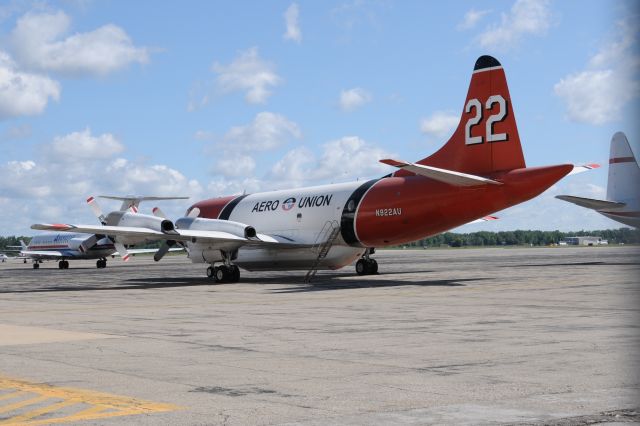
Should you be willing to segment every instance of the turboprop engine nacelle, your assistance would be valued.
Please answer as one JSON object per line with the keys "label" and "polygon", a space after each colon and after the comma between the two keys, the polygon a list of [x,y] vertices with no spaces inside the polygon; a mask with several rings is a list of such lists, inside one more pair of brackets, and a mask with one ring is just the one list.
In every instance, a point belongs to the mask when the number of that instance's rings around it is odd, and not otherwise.
{"label": "turboprop engine nacelle", "polygon": [[257,235],[255,228],[245,224],[237,222],[225,220],[183,217],[176,221],[175,225],[176,229],[193,230],[214,231],[225,232],[244,238],[251,239],[255,239]]}
{"label": "turboprop engine nacelle", "polygon": [[[106,225],[113,226],[142,227],[169,234],[176,232],[172,221],[154,216],[138,213],[133,213],[122,211],[115,211],[108,214],[105,221]],[[144,242],[145,238],[125,238],[119,237],[118,241],[128,245],[133,245]]]}

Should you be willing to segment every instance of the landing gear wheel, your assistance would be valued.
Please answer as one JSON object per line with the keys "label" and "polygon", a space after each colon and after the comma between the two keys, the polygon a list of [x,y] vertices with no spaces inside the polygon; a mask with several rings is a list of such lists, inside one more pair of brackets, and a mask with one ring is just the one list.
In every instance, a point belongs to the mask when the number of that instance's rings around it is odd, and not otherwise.
{"label": "landing gear wheel", "polygon": [[69,262],[65,260],[60,260],[58,264],[59,269],[68,269],[69,267]]}
{"label": "landing gear wheel", "polygon": [[230,268],[230,282],[235,283],[236,283],[239,281],[240,277],[240,271],[238,267],[239,266],[233,265]]}
{"label": "landing gear wheel", "polygon": [[106,259],[98,259],[96,263],[96,267],[99,269],[105,268],[106,266]]}
{"label": "landing gear wheel", "polygon": [[39,269],[39,263],[34,263],[33,265],[33,269]]}
{"label": "landing gear wheel", "polygon": [[370,275],[377,274],[378,270],[378,265],[376,259],[371,259],[361,258],[356,263],[356,273],[359,275]]}
{"label": "landing gear wheel", "polygon": [[228,268],[224,265],[222,265],[222,266],[214,268],[214,277],[216,282],[219,283],[223,283],[228,282],[229,278],[229,272]]}
{"label": "landing gear wheel", "polygon": [[369,269],[369,274],[377,274],[378,270],[378,264],[376,260],[374,259],[369,259],[368,265]]}
{"label": "landing gear wheel", "polygon": [[209,266],[206,271],[207,277],[212,278],[214,278],[215,272],[215,270],[213,266]]}

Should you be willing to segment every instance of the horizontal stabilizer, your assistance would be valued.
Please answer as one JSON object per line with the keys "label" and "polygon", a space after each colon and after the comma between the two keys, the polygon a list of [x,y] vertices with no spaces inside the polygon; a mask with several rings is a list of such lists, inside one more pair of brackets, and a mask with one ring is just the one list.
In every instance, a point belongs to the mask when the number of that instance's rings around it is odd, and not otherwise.
{"label": "horizontal stabilizer", "polygon": [[382,159],[380,162],[391,166],[406,170],[415,174],[419,175],[452,185],[459,186],[474,186],[491,184],[492,185],[503,185],[500,182],[479,176],[428,166],[391,159]]}
{"label": "horizontal stabilizer", "polygon": [[599,211],[597,210],[613,209],[625,207],[625,203],[610,201],[594,199],[587,198],[574,196],[563,195],[559,195],[555,197],[564,201],[570,202],[579,206]]}
{"label": "horizontal stabilizer", "polygon": [[137,209],[141,201],[151,201],[174,200],[180,200],[187,199],[190,197],[176,196],[167,197],[157,196],[136,196],[132,195],[126,196],[107,196],[101,195],[100,198],[122,201],[122,204],[120,210],[125,211],[133,207]]}
{"label": "horizontal stabilizer", "polygon": [[473,224],[486,222],[500,219],[496,216],[493,216],[489,215],[475,220],[467,223],[467,225],[469,224]]}
{"label": "horizontal stabilizer", "polygon": [[580,173],[594,169],[600,168],[600,165],[595,163],[590,163],[592,164],[576,165],[574,166],[573,171],[569,172],[567,176],[576,174]]}

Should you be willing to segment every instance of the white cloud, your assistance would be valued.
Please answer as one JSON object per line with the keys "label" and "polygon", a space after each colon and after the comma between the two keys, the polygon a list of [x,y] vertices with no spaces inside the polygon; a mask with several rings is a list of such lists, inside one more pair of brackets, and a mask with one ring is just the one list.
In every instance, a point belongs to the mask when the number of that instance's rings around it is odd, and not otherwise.
{"label": "white cloud", "polygon": [[631,22],[625,21],[619,24],[618,39],[606,45],[595,55],[591,58],[586,70],[568,75],[561,79],[554,87],[555,94],[564,100],[567,108],[567,115],[570,120],[578,122],[600,125],[621,119],[621,112],[628,103],[640,95],[640,81],[638,77],[640,70],[640,57],[638,53],[638,27]]}
{"label": "white cloud", "polygon": [[286,27],[286,31],[283,36],[285,40],[291,40],[300,43],[302,39],[302,35],[298,20],[299,16],[299,8],[296,3],[292,3],[286,10],[284,15]]}
{"label": "white cloud", "polygon": [[83,160],[92,160],[109,158],[123,151],[124,147],[119,140],[109,133],[107,133],[97,136],[92,136],[89,127],[80,132],[75,132],[62,136],[55,137],[49,148],[49,152],[58,159],[70,159],[70,161]]}
{"label": "white cloud", "polygon": [[279,161],[273,166],[268,177],[272,184],[278,187],[297,186],[322,183],[329,180],[335,182],[358,178],[384,174],[389,172],[389,167],[378,162],[381,159],[395,156],[380,148],[372,145],[357,136],[348,136],[323,144],[323,152],[320,158],[316,157],[310,150],[300,147],[290,151]]}
{"label": "white cloud", "polygon": [[[214,144],[212,148],[216,155],[216,164],[212,172],[226,176],[234,177],[251,175],[256,167],[255,153],[274,150],[288,143],[292,140],[302,138],[302,133],[296,123],[279,114],[268,112],[259,112],[253,121],[246,125],[232,127],[219,142]],[[195,135],[203,140],[214,140],[215,136],[209,132],[199,131]]]}
{"label": "white cloud", "polygon": [[220,174],[231,177],[250,176],[254,171],[256,166],[256,162],[249,154],[226,152],[220,157],[218,157],[214,171],[216,174]]}
{"label": "white cloud", "polygon": [[491,11],[489,10],[480,10],[470,9],[465,15],[462,22],[458,24],[457,29],[460,30],[468,30],[474,28],[479,21],[487,14]]}
{"label": "white cloud", "polygon": [[228,65],[223,65],[216,63],[212,64],[212,69],[217,75],[216,82],[219,89],[223,92],[241,91],[245,92],[245,100],[249,103],[254,104],[265,103],[270,95],[272,94],[271,89],[281,83],[281,78],[276,74],[274,65],[261,59],[259,55],[257,47],[253,47],[243,52]]}
{"label": "white cloud", "polygon": [[430,116],[421,120],[420,127],[422,132],[432,137],[441,138],[450,135],[459,123],[460,119],[459,115],[448,111],[439,111],[434,113]]}
{"label": "white cloud", "polygon": [[63,38],[69,31],[71,20],[63,11],[52,13],[40,13],[30,12],[24,15],[18,20],[10,38],[16,58],[21,65],[33,69],[56,72],[67,75],[105,75],[124,68],[133,63],[147,63],[149,55],[148,49],[134,46],[130,38],[122,28],[112,24],[105,25],[93,31],[75,34]]}
{"label": "white cloud", "polygon": [[[73,158],[62,158],[52,157],[50,153],[55,150],[53,141],[40,150],[40,158],[22,161],[8,161],[0,164],[0,181],[4,182],[0,190],[0,204],[6,204],[12,207],[3,210],[4,234],[10,233],[31,235],[32,231],[28,229],[31,224],[41,222],[63,221],[71,223],[95,223],[95,219],[91,214],[84,201],[90,195],[108,194],[119,195],[131,194],[158,195],[182,195],[189,196],[197,200],[203,198],[204,190],[197,180],[188,178],[179,171],[166,165],[158,164],[147,165],[141,162],[134,162],[124,158],[95,158],[90,161]],[[162,208],[172,219],[182,215],[190,202],[178,201],[164,203]],[[83,137],[80,131],[76,137],[85,141],[92,138],[97,140],[102,139],[108,141],[110,137]],[[110,210],[109,202],[101,201],[106,212]],[[60,137],[65,143],[72,138]],[[154,205],[147,205],[143,208],[150,210]],[[111,208],[116,208],[120,205],[116,203]]]}
{"label": "white cloud", "polygon": [[224,145],[230,148],[239,149],[246,151],[264,151],[273,149],[283,145],[294,139],[300,139],[302,134],[297,124],[289,120],[282,115],[269,112],[259,112],[252,122],[244,126],[236,126],[231,128],[224,136]]}
{"label": "white cloud", "polygon": [[552,22],[552,16],[549,6],[549,0],[517,0],[513,5],[509,13],[505,13],[501,14],[501,23],[499,24],[490,26],[487,30],[478,36],[477,40],[481,47],[504,51],[509,50],[516,47],[522,38],[527,35],[531,35],[540,36],[545,34]]}
{"label": "white cloud", "polygon": [[56,82],[45,76],[29,73],[22,72],[18,70],[14,62],[5,52],[0,51],[0,120],[7,118],[28,115],[34,115],[42,113],[46,107],[50,99],[58,100],[60,96],[60,85]]}
{"label": "white cloud", "polygon": [[339,102],[340,108],[344,111],[348,112],[353,111],[358,108],[372,100],[372,95],[364,89],[360,88],[351,88],[353,89],[345,90],[341,91]]}

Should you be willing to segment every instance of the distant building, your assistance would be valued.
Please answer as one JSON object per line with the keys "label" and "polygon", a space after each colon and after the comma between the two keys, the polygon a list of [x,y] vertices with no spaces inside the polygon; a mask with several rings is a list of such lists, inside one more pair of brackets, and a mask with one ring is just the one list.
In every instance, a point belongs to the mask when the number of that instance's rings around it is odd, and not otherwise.
{"label": "distant building", "polygon": [[608,241],[596,236],[573,236],[571,237],[567,237],[560,241],[560,245],[584,245],[588,246],[603,245],[607,245]]}

